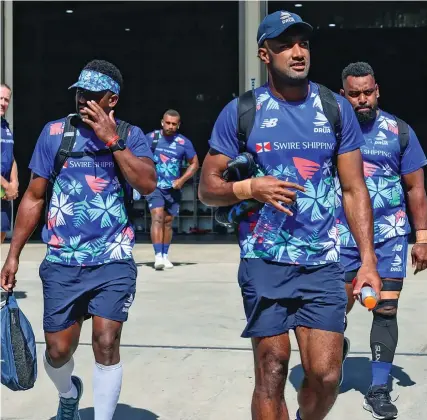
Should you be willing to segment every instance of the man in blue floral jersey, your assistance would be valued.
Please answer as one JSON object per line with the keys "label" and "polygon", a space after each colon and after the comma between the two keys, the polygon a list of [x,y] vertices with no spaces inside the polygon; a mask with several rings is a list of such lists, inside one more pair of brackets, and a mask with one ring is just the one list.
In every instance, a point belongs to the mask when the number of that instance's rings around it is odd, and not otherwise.
{"label": "man in blue floral jersey", "polygon": [[239,144],[237,133],[237,100],[230,101],[221,112],[215,124],[210,141],[211,149],[203,163],[199,192],[202,201],[211,206],[227,206],[251,198],[269,204],[287,215],[282,226],[276,230],[274,241],[253,232],[260,215],[258,211],[239,223],[239,238],[241,257],[238,279],[242,294],[247,323],[242,336],[252,338],[255,367],[255,386],[252,402],[252,418],[258,420],[288,420],[289,416],[284,397],[290,352],[289,330],[295,330],[305,376],[298,396],[299,408],[296,419],[323,420],[335,402],[341,369],[346,298],[343,269],[339,262],[339,239],[335,213],[337,197],[335,187],[338,176],[341,182],[346,212],[363,260],[355,293],[359,293],[362,282],[370,283],[379,293],[380,285],[373,245],[373,227],[371,206],[364,178],[360,148],[364,140],[350,103],[343,97],[330,93],[340,112],[342,129],[339,143],[324,112],[318,86],[307,78],[310,65],[309,38],[313,28],[297,15],[284,11],[279,11],[265,17],[258,30],[258,56],[267,67],[268,83],[255,89],[256,107],[254,123],[246,144],[246,151],[252,154],[265,176],[234,182],[225,182],[221,177],[229,161],[239,154]]}
{"label": "man in blue floral jersey", "polygon": [[[374,216],[374,234],[375,250],[378,261],[378,269],[383,285],[379,302],[373,312],[373,320],[370,338],[370,344],[372,352],[372,379],[371,386],[365,397],[364,407],[373,413],[374,418],[391,419],[397,416],[397,409],[391,401],[388,386],[388,381],[398,340],[397,307],[405,276],[408,246],[408,236],[411,230],[407,214],[409,210],[416,233],[416,242],[412,249],[412,265],[417,273],[427,268],[427,200],[425,191],[423,166],[427,165],[427,159],[412,128],[378,106],[379,90],[372,67],[366,62],[350,63],[343,71],[342,78],[343,88],[340,93],[349,100],[353,107],[365,139],[365,143],[361,148],[363,158],[365,179],[371,198]],[[346,274],[347,290],[349,298],[347,312],[351,310],[354,304],[352,283],[361,264],[359,253],[353,236],[350,232],[342,206],[337,216],[341,240],[341,262],[345,268]],[[349,352],[349,342],[347,337],[344,348],[344,357]],[[408,211],[406,205],[405,194],[407,196]]]}
{"label": "man in blue floral jersey", "polygon": [[15,288],[20,253],[36,226],[41,215],[50,177],[54,169],[55,159],[63,137],[75,135],[71,156],[66,159],[55,180],[50,200],[46,203],[48,211],[41,238],[47,245],[47,253],[39,271],[43,286],[44,306],[44,326],[46,345],[44,364],[47,373],[58,390],[60,399],[56,420],[79,420],[78,405],[84,389],[81,380],[72,374],[74,366],[73,354],[77,347],[84,317],[92,316],[92,342],[95,359],[93,382],[95,420],[112,420],[119,397],[122,380],[122,367],[119,351],[121,331],[135,296],[137,269],[132,256],[135,237],[125,206],[125,196],[134,188],[142,194],[150,194],[156,186],[156,175],[151,151],[141,129],[130,125],[126,143],[117,133],[118,120],[114,117],[114,109],[117,104],[122,83],[122,75],[114,65],[100,59],[86,64],[73,88],[77,88],[76,97],[77,117],[71,120],[74,131],[63,131],[68,119],[64,118],[46,124],[40,135],[29,166],[32,172],[30,183],[18,209],[15,229],[8,255],[1,273],[2,286],[6,291]]}
{"label": "man in blue floral jersey", "polygon": [[[180,114],[176,110],[170,109],[164,113],[161,123],[162,128],[147,134],[147,139],[153,152],[158,179],[156,191],[146,197],[152,218],[151,231],[151,238],[155,255],[154,269],[158,270],[174,268],[169,258],[168,254],[173,234],[172,228],[173,220],[179,213],[181,197],[181,190],[187,181],[195,175],[199,167],[198,157],[191,141],[178,132],[181,122]],[[185,172],[181,175],[181,167],[185,159],[189,165]]]}

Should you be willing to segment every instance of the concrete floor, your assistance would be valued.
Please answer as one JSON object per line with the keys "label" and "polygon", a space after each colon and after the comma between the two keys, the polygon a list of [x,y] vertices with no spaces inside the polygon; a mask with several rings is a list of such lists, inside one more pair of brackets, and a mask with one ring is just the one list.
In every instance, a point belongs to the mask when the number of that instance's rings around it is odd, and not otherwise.
{"label": "concrete floor", "polygon": [[[124,365],[124,381],[115,420],[250,420],[250,402],[254,378],[250,340],[239,338],[245,323],[239,288],[236,279],[238,263],[238,247],[232,244],[196,244],[176,244],[171,247],[171,258],[177,264],[173,271],[155,272],[152,267],[152,248],[145,244],[137,245],[134,254],[139,270],[137,295],[123,333],[121,354]],[[423,272],[413,277],[413,270],[408,266],[409,272],[401,300],[399,313],[400,339],[393,371],[393,397],[400,396],[397,402],[401,419],[425,420],[427,416],[427,275]],[[1,413],[4,420],[48,420],[56,418],[57,393],[44,371],[41,355],[44,348],[42,326],[42,291],[37,268],[46,250],[41,244],[29,244],[22,253],[17,289],[20,307],[32,323],[38,344],[39,375],[35,386],[32,390],[14,393],[3,387]],[[369,336],[371,315],[358,304],[351,315],[348,335],[352,344],[351,353],[346,363],[345,378],[337,402],[327,418],[331,420],[355,420],[370,419],[371,415],[361,407],[363,396],[370,382],[370,361]],[[84,325],[80,346],[75,356],[76,372],[85,382],[85,390],[80,406],[82,420],[93,420],[91,379],[93,366],[93,358],[90,342],[91,329],[89,322]],[[295,340],[292,336],[293,349],[286,396],[291,415],[297,409],[296,391],[303,376]],[[3,261],[9,245],[2,245]]]}

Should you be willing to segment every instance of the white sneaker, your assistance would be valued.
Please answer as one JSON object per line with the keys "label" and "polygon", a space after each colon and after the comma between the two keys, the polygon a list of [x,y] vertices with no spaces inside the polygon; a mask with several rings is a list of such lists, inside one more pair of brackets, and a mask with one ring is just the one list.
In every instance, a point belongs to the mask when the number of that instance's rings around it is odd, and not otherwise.
{"label": "white sneaker", "polygon": [[167,269],[172,269],[174,266],[169,260],[167,255],[165,255],[163,256],[164,268]]}
{"label": "white sneaker", "polygon": [[155,259],[155,261],[154,266],[155,270],[162,270],[165,266],[163,257],[161,255],[157,256],[156,254]]}

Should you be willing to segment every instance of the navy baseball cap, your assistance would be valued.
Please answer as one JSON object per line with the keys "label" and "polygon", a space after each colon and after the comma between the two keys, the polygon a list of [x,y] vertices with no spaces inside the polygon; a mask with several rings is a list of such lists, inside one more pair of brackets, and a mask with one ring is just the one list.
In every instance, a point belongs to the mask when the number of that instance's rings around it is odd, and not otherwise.
{"label": "navy baseball cap", "polygon": [[303,31],[310,33],[312,32],[313,28],[311,25],[303,21],[299,15],[285,11],[277,11],[265,17],[259,26],[257,36],[257,42],[259,47],[266,39],[272,39],[277,37],[285,31],[291,27],[299,26]]}

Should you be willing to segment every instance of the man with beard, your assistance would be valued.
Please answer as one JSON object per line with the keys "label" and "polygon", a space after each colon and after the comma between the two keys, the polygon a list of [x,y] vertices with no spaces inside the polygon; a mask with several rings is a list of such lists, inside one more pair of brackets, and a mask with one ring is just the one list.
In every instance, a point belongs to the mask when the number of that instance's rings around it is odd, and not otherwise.
{"label": "man with beard", "polygon": [[[313,28],[294,13],[279,11],[267,16],[259,26],[257,39],[259,59],[267,66],[268,83],[254,90],[256,109],[254,123],[246,144],[246,151],[252,154],[265,176],[228,183],[221,177],[228,163],[239,154],[239,145],[237,117],[238,99],[234,100],[225,106],[215,123],[210,142],[211,148],[203,163],[199,192],[202,201],[209,206],[229,206],[251,198],[266,204],[262,208],[239,223],[241,257],[238,278],[242,293],[247,324],[241,336],[252,338],[255,368],[255,387],[252,400],[252,418],[258,420],[289,420],[289,415],[284,396],[290,353],[289,330],[295,329],[305,376],[298,396],[299,408],[296,419],[311,420],[324,419],[336,400],[341,368],[346,299],[343,270],[339,262],[339,243],[334,210],[337,197],[335,191],[336,171],[341,182],[344,200],[350,225],[359,247],[363,262],[354,292],[359,294],[361,284],[368,283],[379,292],[380,284],[373,245],[372,214],[368,191],[364,182],[360,146],[365,142],[349,101],[329,91],[331,99],[341,110],[341,135],[336,137],[322,107],[320,87],[307,79],[310,65],[309,38]],[[276,236],[272,239],[257,234],[257,222],[269,214],[273,215],[266,225]],[[282,219],[279,227],[272,219]]]}
{"label": "man with beard", "polygon": [[[408,236],[411,230],[407,215],[405,195],[408,201],[408,208],[416,233],[416,242],[412,249],[412,265],[415,269],[415,274],[427,268],[427,200],[425,191],[423,166],[427,165],[427,160],[414,131],[406,123],[378,107],[379,89],[371,66],[365,62],[350,63],[342,72],[343,88],[340,93],[349,100],[353,107],[365,138],[365,144],[361,148],[364,164],[364,174],[371,197],[374,214],[375,232],[374,239],[379,271],[383,285],[379,302],[374,310],[370,341],[372,353],[372,379],[371,386],[365,397],[364,408],[372,412],[374,418],[391,419],[397,416],[397,409],[391,401],[388,386],[388,380],[398,340],[397,310],[400,294],[405,276],[408,245]],[[338,216],[341,241],[341,263],[345,266],[348,298],[347,314],[351,310],[354,304],[352,280],[357,276],[361,261],[353,236],[349,231],[345,215],[342,208]],[[350,348],[347,338],[344,348],[344,359]]]}
{"label": "man with beard", "polygon": [[[172,226],[174,217],[178,215],[181,198],[181,190],[185,183],[196,174],[199,167],[198,157],[190,140],[178,132],[181,122],[180,114],[176,110],[170,109],[165,112],[161,121],[162,129],[153,131],[147,135],[154,157],[158,179],[157,188],[153,193],[146,197],[152,217],[151,232],[151,237],[155,255],[155,261],[154,266],[156,270],[170,269],[174,266],[170,261],[168,255],[173,233]],[[181,169],[184,158],[190,164],[181,176]]]}
{"label": "man with beard", "polygon": [[123,81],[120,71],[112,64],[103,60],[93,60],[81,72],[78,82],[71,87],[76,89],[76,106],[78,114],[47,123],[40,135],[29,166],[32,172],[31,180],[18,209],[15,228],[9,252],[1,273],[1,284],[4,290],[12,290],[15,285],[21,251],[38,223],[46,197],[47,212],[42,237],[47,246],[47,254],[39,269],[43,287],[44,307],[43,326],[47,348],[44,355],[44,368],[60,394],[56,420],[79,420],[78,406],[83,392],[83,382],[76,376],[72,376],[74,365],[73,355],[77,348],[83,321],[88,316],[92,316],[92,344],[95,360],[93,375],[93,387],[95,420],[112,420],[120,394],[123,370],[120,358],[120,340],[122,329],[135,296],[137,269],[132,254],[135,237],[125,206],[133,188],[146,195],[155,190],[156,176],[151,152],[141,129],[116,119],[114,115]]}

